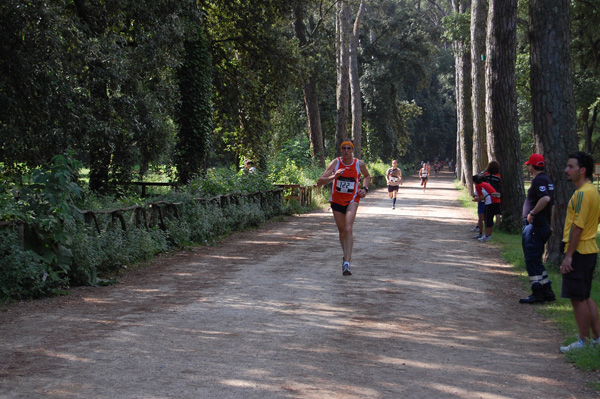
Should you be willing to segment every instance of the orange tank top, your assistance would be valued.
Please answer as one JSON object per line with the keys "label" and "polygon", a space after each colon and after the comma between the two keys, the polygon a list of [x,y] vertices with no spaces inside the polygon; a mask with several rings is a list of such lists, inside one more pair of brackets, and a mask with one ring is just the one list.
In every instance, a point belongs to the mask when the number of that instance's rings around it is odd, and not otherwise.
{"label": "orange tank top", "polygon": [[333,182],[332,195],[331,193],[330,201],[345,206],[352,202],[359,202],[360,198],[358,195],[359,183],[361,175],[359,161],[355,157],[351,165],[347,165],[343,163],[341,157],[337,157],[336,171],[343,167],[344,170],[343,174],[336,178]]}

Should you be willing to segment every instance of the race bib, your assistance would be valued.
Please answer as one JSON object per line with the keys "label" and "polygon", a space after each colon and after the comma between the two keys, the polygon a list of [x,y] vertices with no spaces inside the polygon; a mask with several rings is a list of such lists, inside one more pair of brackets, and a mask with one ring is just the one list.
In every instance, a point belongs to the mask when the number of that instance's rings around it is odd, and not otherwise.
{"label": "race bib", "polygon": [[389,180],[390,180],[390,184],[393,185],[397,185],[399,182],[399,178],[394,176],[391,176]]}
{"label": "race bib", "polygon": [[337,180],[336,187],[336,191],[342,193],[353,193],[355,188],[355,181],[353,178],[349,177],[339,177]]}

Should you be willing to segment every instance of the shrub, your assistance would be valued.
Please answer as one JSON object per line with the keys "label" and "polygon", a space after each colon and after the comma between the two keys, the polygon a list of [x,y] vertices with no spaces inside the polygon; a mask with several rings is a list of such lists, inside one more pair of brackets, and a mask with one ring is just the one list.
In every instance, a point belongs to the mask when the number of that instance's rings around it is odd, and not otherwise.
{"label": "shrub", "polygon": [[22,250],[19,243],[17,233],[9,229],[4,229],[0,234],[0,257],[2,261],[0,264],[0,300],[4,301],[10,298],[17,299],[24,299],[41,297],[53,293],[57,293],[67,285],[61,272],[54,271],[51,266],[46,260],[30,250]]}

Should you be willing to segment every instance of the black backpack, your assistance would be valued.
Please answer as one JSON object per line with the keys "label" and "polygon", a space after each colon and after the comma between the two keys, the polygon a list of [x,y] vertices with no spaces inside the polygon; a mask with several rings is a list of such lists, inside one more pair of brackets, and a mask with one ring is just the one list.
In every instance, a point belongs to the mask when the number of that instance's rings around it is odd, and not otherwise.
{"label": "black backpack", "polygon": [[501,182],[501,178],[497,176],[493,175],[484,175],[483,180],[489,183],[498,193],[502,194]]}

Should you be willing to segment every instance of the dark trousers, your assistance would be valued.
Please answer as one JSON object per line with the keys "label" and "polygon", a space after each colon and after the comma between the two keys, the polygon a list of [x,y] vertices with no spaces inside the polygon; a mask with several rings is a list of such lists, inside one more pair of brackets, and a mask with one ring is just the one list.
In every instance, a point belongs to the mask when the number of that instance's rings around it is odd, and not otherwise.
{"label": "dark trousers", "polygon": [[522,231],[522,244],[526,267],[530,282],[532,286],[537,283],[543,285],[550,282],[545,268],[542,261],[545,245],[550,236],[550,227],[549,223],[543,223],[529,224],[525,222]]}

